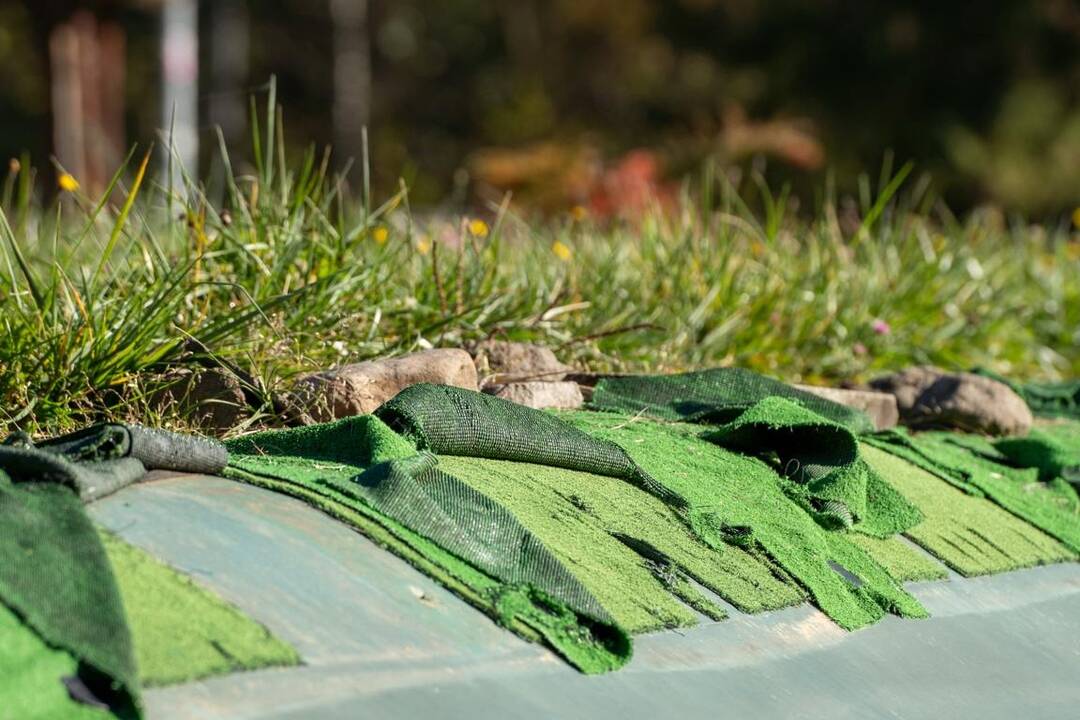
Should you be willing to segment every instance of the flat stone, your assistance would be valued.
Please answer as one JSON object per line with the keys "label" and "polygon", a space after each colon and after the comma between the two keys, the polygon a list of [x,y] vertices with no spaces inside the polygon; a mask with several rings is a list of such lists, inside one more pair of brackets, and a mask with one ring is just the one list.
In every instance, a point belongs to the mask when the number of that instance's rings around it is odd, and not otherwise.
{"label": "flat stone", "polygon": [[799,389],[817,396],[861,411],[870,417],[876,429],[881,430],[895,427],[898,423],[900,417],[896,397],[892,394],[874,391],[845,389],[819,386],[794,385]]}
{"label": "flat stone", "polygon": [[573,382],[554,382],[528,381],[514,383],[490,385],[485,387],[484,391],[497,397],[525,406],[538,409],[577,409],[583,406],[584,398],[578,384]]}
{"label": "flat stone", "polygon": [[486,340],[473,347],[472,352],[478,373],[485,380],[485,384],[502,384],[534,380],[553,381],[562,381],[567,372],[574,370],[557,359],[551,348],[533,344],[493,340]]}
{"label": "flat stone", "polygon": [[330,370],[307,375],[299,379],[294,389],[294,396],[316,421],[323,422],[343,417],[370,413],[405,388],[418,383],[443,384],[478,391],[478,381],[476,368],[468,352],[458,349],[434,349],[394,358],[346,365]]}
{"label": "flat stone", "polygon": [[985,376],[963,372],[952,373],[928,366],[917,366],[871,381],[870,386],[875,389],[893,394],[896,398],[902,423],[912,427],[954,428],[970,432],[992,435],[1025,435],[1033,424],[1033,416],[1025,401],[1008,386]]}

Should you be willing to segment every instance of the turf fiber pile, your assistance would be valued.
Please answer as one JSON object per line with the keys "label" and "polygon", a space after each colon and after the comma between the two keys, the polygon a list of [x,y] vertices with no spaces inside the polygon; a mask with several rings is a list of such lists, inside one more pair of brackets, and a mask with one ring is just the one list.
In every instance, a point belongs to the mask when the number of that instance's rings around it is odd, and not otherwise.
{"label": "turf fiber pile", "polygon": [[16,436],[0,451],[0,635],[11,650],[0,660],[0,694],[18,687],[17,717],[45,717],[61,708],[73,717],[138,716],[140,683],[165,684],[236,670],[300,662],[294,651],[248,618],[141,551],[95,529],[82,508],[86,503],[138,480],[151,466],[217,474],[291,495],[346,523],[419,568],[514,633],[547,645],[584,673],[617,670],[632,658],[632,635],[811,601],[844,629],[856,630],[891,614],[917,619],[928,614],[903,583],[943,579],[950,568],[966,577],[1076,559],[1080,551],[1080,422],[1068,419],[1070,388],[1029,387],[1024,397],[1059,420],[1039,424],[1027,437],[995,440],[953,433],[875,432],[863,414],[744,370],[722,369],[678,375],[603,379],[585,411],[548,413],[445,385],[416,385],[405,390],[373,413],[320,425],[250,434],[221,444],[123,426],[100,426],[38,445]]}

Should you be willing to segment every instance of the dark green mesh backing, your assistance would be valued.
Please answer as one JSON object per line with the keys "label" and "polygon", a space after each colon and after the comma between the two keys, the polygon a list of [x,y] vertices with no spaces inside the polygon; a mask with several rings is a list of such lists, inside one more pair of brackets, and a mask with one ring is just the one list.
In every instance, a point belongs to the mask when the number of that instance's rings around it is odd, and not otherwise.
{"label": "dark green mesh backing", "polygon": [[977,368],[972,371],[1008,385],[1022,397],[1036,416],[1068,418],[1080,421],[1080,380],[1067,381],[1058,383],[1036,382],[1023,383],[1014,381],[984,368]]}
{"label": "dark green mesh backing", "polygon": [[638,467],[622,448],[611,442],[590,437],[550,414],[488,395],[441,385],[420,384],[407,388],[376,410],[375,414],[392,428],[414,440],[419,448],[440,454],[526,462],[588,472],[627,480],[675,506],[684,506],[685,502]]}
{"label": "dark green mesh backing", "polygon": [[[549,644],[586,672],[600,672],[618,667],[629,659],[630,645],[625,633],[616,626],[602,606],[566,568],[504,507],[439,468],[435,457],[426,453],[416,454],[415,448],[374,416],[363,416],[318,426],[256,434],[229,442],[231,475],[245,480],[255,476],[286,481],[316,492],[333,501],[362,512],[389,529],[399,524],[438,547],[438,552],[423,543],[412,543],[427,559],[475,590],[470,599],[483,601],[486,610],[508,625],[519,619],[542,634]],[[476,569],[499,582],[473,582]],[[469,568],[444,560],[445,552],[463,560]]]}
{"label": "dark green mesh backing", "polygon": [[1080,500],[1075,489],[1064,479],[1056,477],[1047,482],[1039,481],[1039,468],[1018,468],[1007,465],[1000,461],[1004,456],[984,438],[940,432],[910,433],[902,428],[865,437],[864,441],[895,454],[974,495],[988,498],[1010,512],[1060,541],[1074,552],[1080,551]]}
{"label": "dark green mesh backing", "polygon": [[9,464],[17,463],[24,471],[70,485],[86,503],[98,499],[140,479],[147,470],[157,469],[209,474],[219,473],[227,464],[227,452],[221,443],[211,439],[125,424],[111,423],[95,425],[76,432],[34,443],[24,433],[16,433],[8,437],[1,446]]}
{"label": "dark green mesh backing", "polygon": [[718,368],[671,375],[604,378],[597,383],[588,406],[594,409],[644,414],[659,419],[691,422],[722,423],[730,420],[754,404],[768,397],[783,397],[856,433],[873,431],[873,424],[864,413],[806,392],[781,382],[741,368]]}
{"label": "dark green mesh backing", "polygon": [[590,409],[639,414],[665,420],[679,420],[719,426],[707,438],[720,445],[769,460],[786,481],[785,490],[828,528],[852,528],[882,538],[900,532],[920,522],[921,514],[860,458],[855,433],[873,429],[865,414],[748,371],[734,367],[666,376],[642,376],[601,379],[590,401]]}

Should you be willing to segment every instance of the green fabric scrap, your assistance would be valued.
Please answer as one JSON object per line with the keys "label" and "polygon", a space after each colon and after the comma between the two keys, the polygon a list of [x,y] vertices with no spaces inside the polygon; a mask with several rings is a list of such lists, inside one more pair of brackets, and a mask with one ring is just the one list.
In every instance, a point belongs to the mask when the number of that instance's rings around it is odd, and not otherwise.
{"label": "green fabric scrap", "polygon": [[694,599],[683,591],[692,579],[744,612],[759,612],[802,602],[806,597],[797,585],[780,578],[748,548],[712,548],[700,541],[676,511],[652,495],[620,479],[542,465],[456,456],[439,456],[441,467],[506,507],[573,572],[620,624],[633,634],[694,624],[696,617],[686,606]]}
{"label": "green fabric scrap", "polygon": [[943,432],[909,433],[901,428],[865,437],[865,442],[882,448],[902,457],[971,494],[988,498],[1010,512],[1059,540],[1074,552],[1080,552],[1080,500],[1075,489],[1060,477],[1042,483],[1036,468],[1015,468],[996,461],[978,449],[988,442],[980,438]]}
{"label": "green fabric scrap", "polygon": [[[593,436],[619,443],[651,475],[688,501],[692,525],[700,537],[713,534],[727,543],[724,556],[741,548],[766,555],[786,575],[806,589],[817,605],[841,626],[851,630],[878,621],[887,610],[914,617],[925,617],[925,611],[867,552],[848,542],[848,533],[826,531],[783,490],[784,482],[770,465],[761,460],[736,453],[705,440],[714,430],[698,425],[660,423],[644,418],[592,411],[559,414],[563,418]],[[830,563],[838,563],[861,578],[861,588],[845,580]]]}
{"label": "green fabric scrap", "polygon": [[905,533],[909,538],[964,576],[983,575],[1075,559],[1076,555],[1055,539],[985,498],[965,492],[958,484],[945,480],[896,454],[892,446],[883,447],[863,446],[863,455],[872,466],[922,511],[925,520]]}
{"label": "green fabric scrap", "polygon": [[1050,481],[1059,477],[1075,486],[1080,485],[1080,421],[1063,421],[1057,423],[1035,426],[1026,437],[1012,438],[1003,438],[994,442],[993,447],[1008,463],[1021,467],[1037,468],[1041,480]]}
{"label": "green fabric scrap", "polygon": [[925,581],[946,579],[948,575],[944,566],[920,550],[909,545],[898,537],[882,539],[862,534],[848,534],[848,540],[861,548],[894,578],[902,582]]}
{"label": "green fabric scrap", "polygon": [[88,705],[72,698],[61,679],[78,676],[80,669],[80,662],[67,651],[50,646],[13,611],[0,603],[0,720],[108,720],[116,717],[108,710]]}
{"label": "green fabric scrap", "polygon": [[784,490],[825,526],[852,528],[877,537],[888,537],[915,525],[922,519],[921,514],[863,461],[859,456],[859,445],[854,435],[846,428],[785,398],[767,397],[751,406],[732,420],[703,435],[706,439],[733,450],[755,455],[775,455],[777,472],[785,479]]}
{"label": "green fabric scrap", "polygon": [[297,665],[300,660],[295,650],[272,635],[268,630],[228,603],[138,548],[105,531],[98,530],[116,580],[133,640],[139,678],[145,685],[167,685],[232,672],[271,666]]}
{"label": "green fabric scrap", "polygon": [[[319,495],[389,529],[399,542],[410,543],[413,553],[424,555],[428,563],[442,567],[437,577],[451,575],[472,588],[466,596],[508,627],[527,626],[584,672],[602,672],[623,665],[630,655],[629,641],[605,610],[568,570],[506,509],[440,468],[436,457],[416,450],[375,416],[361,416],[322,426],[254,434],[229,443],[231,475],[240,479],[267,479],[302,486],[301,496]],[[446,554],[461,559],[447,563]]]}
{"label": "green fabric scrap", "polygon": [[[50,474],[53,467],[46,465],[45,477],[32,475],[33,467],[26,466],[24,452],[0,447],[0,600],[51,647],[62,650],[78,661],[78,676],[95,696],[121,717],[138,715],[138,685],[134,656],[122,604],[105,553],[78,497]],[[0,697],[15,698],[29,690],[9,685],[11,677],[0,677]],[[6,473],[16,470],[20,481],[13,483]]]}
{"label": "green fabric scrap", "polygon": [[1036,416],[1080,420],[1080,379],[1060,382],[1018,382],[984,368],[976,368],[972,371],[1006,384],[1022,397]]}
{"label": "green fabric scrap", "polygon": [[389,426],[413,440],[419,449],[442,455],[455,455],[534,463],[621,478],[638,485],[673,505],[680,505],[682,500],[658,483],[634,463],[623,449],[616,444],[593,438],[574,429],[550,414],[492,396],[445,385],[418,384],[407,388],[376,410],[375,414]]}
{"label": "green fabric scrap", "polygon": [[715,368],[707,370],[668,375],[602,378],[597,384],[589,402],[592,409],[641,414],[665,420],[717,424],[726,423],[760,401],[770,397],[782,397],[856,433],[872,431],[874,427],[868,416],[859,411],[742,368]]}

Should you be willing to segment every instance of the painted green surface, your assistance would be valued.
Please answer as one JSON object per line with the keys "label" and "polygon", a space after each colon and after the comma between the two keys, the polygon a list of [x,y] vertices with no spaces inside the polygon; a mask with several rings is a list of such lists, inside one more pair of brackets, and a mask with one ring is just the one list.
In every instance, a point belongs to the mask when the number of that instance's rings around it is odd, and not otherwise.
{"label": "painted green surface", "polygon": [[75,676],[79,662],[67,652],[50,647],[16,615],[4,605],[0,603],[0,720],[105,720],[115,717],[111,712],[90,707],[71,699],[60,678]]}
{"label": "painted green surface", "polygon": [[986,499],[971,495],[898,456],[874,447],[864,446],[863,452],[869,462],[923,512],[925,520],[905,534],[910,538],[958,572],[966,576],[983,575],[1036,565],[1075,559],[1076,555],[1056,540]]}
{"label": "painted green surface", "polygon": [[132,636],[140,680],[146,685],[166,685],[231,672],[269,666],[295,665],[301,660],[293,649],[273,636],[269,631],[229,604],[139,549],[102,530],[100,535],[115,576]]}
{"label": "painted green surface", "polygon": [[[722,546],[725,555],[735,550],[731,542],[739,540],[739,533],[750,532],[745,541],[761,547],[784,575],[793,578],[808,591],[816,604],[840,625],[850,630],[878,621],[887,611],[919,618],[926,612],[871,556],[848,540],[849,532],[824,530],[785,490],[784,482],[766,462],[732,452],[703,439],[713,430],[701,425],[664,423],[612,413],[578,412],[560,415],[579,428],[622,445],[640,466],[689,502],[693,526],[707,539],[710,531],[730,541]],[[839,563],[863,582],[858,588],[839,574],[830,562]],[[764,589],[754,589],[766,605]]]}

